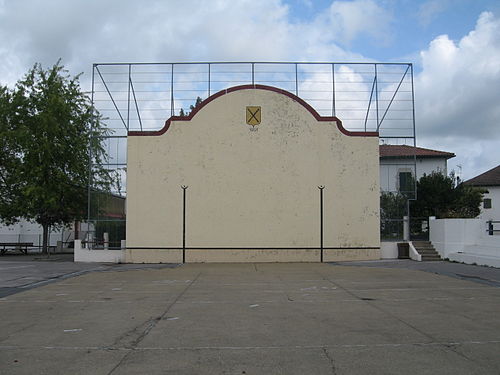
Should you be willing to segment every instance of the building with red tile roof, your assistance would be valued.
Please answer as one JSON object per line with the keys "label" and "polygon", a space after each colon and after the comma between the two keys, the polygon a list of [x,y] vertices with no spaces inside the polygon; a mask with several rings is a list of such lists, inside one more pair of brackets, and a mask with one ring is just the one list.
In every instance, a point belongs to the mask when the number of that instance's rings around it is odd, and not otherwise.
{"label": "building with red tile roof", "polygon": [[500,165],[499,165],[479,175],[464,182],[464,184],[472,186],[481,187],[488,191],[484,194],[483,201],[479,218],[486,220],[500,221]]}
{"label": "building with red tile roof", "polygon": [[449,159],[455,157],[455,153],[405,145],[391,145],[383,144],[379,146],[380,170],[380,186],[382,191],[387,191],[391,192],[404,191],[411,192],[414,188],[412,181],[416,174],[417,181],[425,174],[429,175],[434,172],[448,173],[447,162]]}

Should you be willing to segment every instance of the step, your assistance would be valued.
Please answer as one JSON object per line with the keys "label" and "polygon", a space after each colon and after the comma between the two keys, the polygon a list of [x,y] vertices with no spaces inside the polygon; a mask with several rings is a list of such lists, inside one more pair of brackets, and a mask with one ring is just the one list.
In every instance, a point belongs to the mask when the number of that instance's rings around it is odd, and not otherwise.
{"label": "step", "polygon": [[432,253],[436,253],[438,252],[434,249],[425,249],[415,248],[420,252]]}
{"label": "step", "polygon": [[414,247],[417,248],[421,248],[432,249],[435,247],[432,245],[423,245],[425,246],[419,245],[415,245],[414,243]]}
{"label": "step", "polygon": [[415,247],[416,249],[424,251],[435,251],[435,248],[429,248]]}
{"label": "step", "polygon": [[440,255],[436,252],[435,251],[431,252],[424,252],[418,251],[419,254],[423,256],[438,256]]}
{"label": "step", "polygon": [[424,261],[437,261],[442,260],[439,254],[434,247],[430,241],[413,241],[412,243],[417,251],[421,256],[421,260]]}
{"label": "step", "polygon": [[424,261],[438,261],[443,260],[438,256],[434,257],[426,256],[422,256],[421,260]]}

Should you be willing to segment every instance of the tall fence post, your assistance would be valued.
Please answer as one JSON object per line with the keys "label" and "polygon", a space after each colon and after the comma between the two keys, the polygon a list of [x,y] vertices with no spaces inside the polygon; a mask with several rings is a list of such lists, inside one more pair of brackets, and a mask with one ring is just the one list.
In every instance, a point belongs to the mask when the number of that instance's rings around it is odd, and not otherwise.
{"label": "tall fence post", "polygon": [[325,187],[323,186],[318,186],[320,193],[320,262],[323,263],[323,250],[324,246],[323,241],[323,233],[324,235],[323,226],[324,222],[323,205],[323,191]]}
{"label": "tall fence post", "polygon": [[186,210],[186,197],[187,193],[186,191],[188,187],[189,186],[183,185],[181,187],[183,190],[183,221],[182,248],[182,258],[183,256],[182,262],[185,263],[186,261]]}

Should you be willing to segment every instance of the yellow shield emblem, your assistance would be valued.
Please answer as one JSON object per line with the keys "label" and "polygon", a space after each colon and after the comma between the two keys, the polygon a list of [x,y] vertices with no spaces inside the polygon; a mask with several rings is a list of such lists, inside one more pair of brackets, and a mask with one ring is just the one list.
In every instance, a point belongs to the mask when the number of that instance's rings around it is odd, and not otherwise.
{"label": "yellow shield emblem", "polygon": [[259,106],[247,106],[246,109],[246,122],[247,124],[252,126],[253,127],[260,124],[261,122],[261,107]]}

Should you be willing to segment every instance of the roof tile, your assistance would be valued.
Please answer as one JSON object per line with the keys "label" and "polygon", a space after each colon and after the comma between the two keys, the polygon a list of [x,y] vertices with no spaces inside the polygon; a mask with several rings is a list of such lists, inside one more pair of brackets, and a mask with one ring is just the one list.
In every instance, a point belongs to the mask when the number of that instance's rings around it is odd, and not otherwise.
{"label": "roof tile", "polygon": [[500,165],[497,166],[475,177],[464,182],[464,184],[475,186],[500,186]]}
{"label": "roof tile", "polygon": [[419,147],[415,147],[406,145],[379,145],[380,158],[396,158],[413,157],[415,154],[417,157],[428,158],[444,158],[449,159],[455,157],[454,153],[428,149]]}

